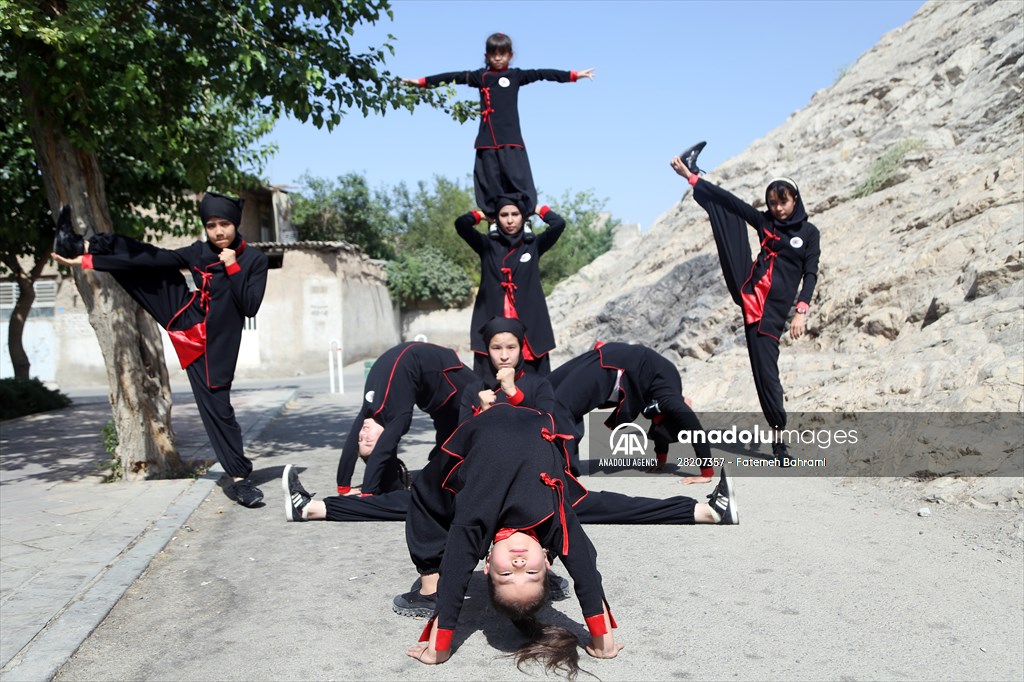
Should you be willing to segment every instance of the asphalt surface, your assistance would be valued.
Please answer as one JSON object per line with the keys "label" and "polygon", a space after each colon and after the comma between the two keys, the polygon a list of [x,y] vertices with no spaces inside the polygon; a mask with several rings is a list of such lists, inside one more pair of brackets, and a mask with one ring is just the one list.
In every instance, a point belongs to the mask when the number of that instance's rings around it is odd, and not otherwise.
{"label": "asphalt surface", "polygon": [[[415,579],[400,523],[286,523],[280,475],[285,464],[296,464],[307,489],[329,495],[341,445],[359,404],[362,364],[346,370],[346,395],[329,395],[326,382],[267,382],[235,391],[235,404],[266,500],[263,508],[243,509],[225,496],[214,472],[195,481],[100,484],[94,467],[104,454],[97,437],[105,418],[102,401],[82,401],[67,410],[2,423],[0,466],[2,680],[438,680],[519,679],[545,675],[536,665],[519,672],[509,655],[522,641],[514,628],[487,605],[482,573],[474,576],[449,663],[429,668],[403,654],[417,639],[424,621],[393,614],[390,601]],[[890,479],[738,478],[736,491],[741,523],[733,527],[590,526],[623,650],[615,660],[591,660],[581,649],[583,667],[603,680],[758,679],[910,680],[953,679],[1019,680],[1024,678],[1024,561],[1021,512],[926,505]],[[702,500],[713,485],[682,486],[676,473],[629,478],[584,477],[588,487],[656,497],[687,494]],[[175,431],[184,449],[207,447],[188,394],[175,394]],[[401,456],[413,471],[423,466],[432,438],[427,417],[418,414]],[[578,605],[572,599],[544,608],[540,617],[586,635]]]}

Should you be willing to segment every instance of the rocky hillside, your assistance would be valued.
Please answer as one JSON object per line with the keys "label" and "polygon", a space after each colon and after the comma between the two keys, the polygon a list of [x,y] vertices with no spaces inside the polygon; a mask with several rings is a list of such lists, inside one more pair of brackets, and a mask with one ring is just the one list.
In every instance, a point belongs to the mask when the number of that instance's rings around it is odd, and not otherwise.
{"label": "rocky hillside", "polygon": [[[1020,411],[1024,389],[1024,100],[1021,95],[1024,70],[1024,3],[1008,1],[926,3],[906,25],[888,34],[832,86],[821,91],[778,128],[709,174],[708,179],[763,207],[763,188],[770,177],[787,174],[799,183],[811,219],[821,230],[822,257],[819,282],[808,320],[809,334],[797,342],[785,338],[780,361],[788,408],[794,411],[871,410]],[[609,252],[557,288],[548,301],[559,344],[557,361],[589,348],[596,338],[646,343],[659,350],[682,367],[686,392],[701,410],[758,410],[737,311],[722,281],[709,223],[680,177],[680,202],[663,214],[649,232]],[[680,148],[701,138],[696,129],[679,141]]]}

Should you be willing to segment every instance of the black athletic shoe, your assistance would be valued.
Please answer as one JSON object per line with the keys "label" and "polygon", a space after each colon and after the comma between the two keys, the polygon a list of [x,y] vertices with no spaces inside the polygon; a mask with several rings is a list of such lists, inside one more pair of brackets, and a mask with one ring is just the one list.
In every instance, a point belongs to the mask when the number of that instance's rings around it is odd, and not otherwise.
{"label": "black athletic shoe", "polygon": [[397,461],[399,469],[399,479],[404,489],[411,489],[412,483],[412,478],[404,462],[399,458]]}
{"label": "black athletic shoe", "polygon": [[567,599],[571,596],[571,591],[569,581],[565,578],[558,575],[549,569],[547,576],[548,587],[550,596],[552,601],[559,601]]}
{"label": "black athletic shoe", "polygon": [[306,521],[302,511],[309,503],[315,494],[307,492],[299,481],[298,475],[293,465],[289,464],[285,467],[281,480],[282,488],[285,494],[286,521]]}
{"label": "black athletic shoe", "polygon": [[724,525],[735,525],[739,524],[737,502],[730,478],[727,473],[726,466],[722,465],[720,481],[713,492],[708,497],[708,503],[720,517],[719,524]]}
{"label": "black athletic shoe", "polygon": [[696,163],[700,153],[706,145],[706,141],[702,141],[680,153],[680,157],[686,167],[691,173],[698,174],[703,174],[703,171],[699,169]]}
{"label": "black athletic shoe", "polygon": [[72,259],[84,254],[84,238],[75,232],[70,217],[70,205],[64,205],[59,213],[56,226],[56,234],[54,242],[53,251],[63,257]]}
{"label": "black athletic shoe", "polygon": [[536,237],[535,233],[533,231],[529,221],[524,221],[523,232],[523,239],[524,243],[528,244],[533,242]]}
{"label": "black athletic shoe", "polygon": [[772,446],[773,455],[776,461],[781,467],[788,468],[790,465],[790,457],[787,445],[783,442],[775,442]]}
{"label": "black athletic shoe", "polygon": [[498,240],[500,237],[500,233],[496,222],[490,222],[488,230],[488,237],[493,240]]}
{"label": "black athletic shoe", "polygon": [[414,617],[430,618],[434,614],[437,604],[437,594],[423,595],[418,590],[414,590],[407,593],[396,596],[393,600],[393,610],[400,615]]}
{"label": "black athletic shoe", "polygon": [[261,490],[257,487],[248,479],[244,479],[234,483],[232,489],[235,499],[240,505],[251,508],[256,506],[263,500],[264,496]]}
{"label": "black athletic shoe", "polygon": [[655,416],[661,413],[661,412],[658,400],[653,400],[647,405],[643,408],[641,414],[646,418],[650,420]]}

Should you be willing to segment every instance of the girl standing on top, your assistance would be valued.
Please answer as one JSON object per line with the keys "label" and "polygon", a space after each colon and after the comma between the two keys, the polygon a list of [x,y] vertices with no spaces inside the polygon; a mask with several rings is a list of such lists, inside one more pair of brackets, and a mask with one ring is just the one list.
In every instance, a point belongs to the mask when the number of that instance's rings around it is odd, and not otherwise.
{"label": "girl standing on top", "polygon": [[[756,390],[764,415],[775,432],[773,453],[782,465],[788,464],[788,449],[780,437],[787,421],[778,367],[779,345],[791,307],[796,298],[795,313],[790,324],[790,336],[796,340],[804,334],[805,319],[816,284],[820,251],[820,237],[818,229],[810,223],[796,183],[784,177],[773,179],[764,191],[768,211],[759,211],[724,189],[700,179],[696,160],[705,143],[701,142],[671,160],[670,166],[692,185],[694,199],[708,213],[727,287],[734,301],[743,311],[747,347]],[[761,246],[757,258],[752,260],[745,224],[756,230]]]}
{"label": "girl standing on top", "polygon": [[[524,218],[533,214],[537,204],[537,194],[520,127],[518,107],[519,87],[538,81],[575,82],[580,78],[593,79],[593,69],[566,71],[550,69],[519,69],[508,66],[514,55],[510,38],[501,32],[487,37],[485,52],[485,68],[472,71],[449,72],[417,79],[403,79],[406,83],[423,87],[431,87],[446,83],[462,84],[479,89],[481,113],[479,131],[475,142],[476,154],[474,181],[477,205],[493,220],[499,207],[495,203],[499,195],[507,194],[515,197],[524,212]],[[492,224],[491,237],[497,238],[496,229]]]}

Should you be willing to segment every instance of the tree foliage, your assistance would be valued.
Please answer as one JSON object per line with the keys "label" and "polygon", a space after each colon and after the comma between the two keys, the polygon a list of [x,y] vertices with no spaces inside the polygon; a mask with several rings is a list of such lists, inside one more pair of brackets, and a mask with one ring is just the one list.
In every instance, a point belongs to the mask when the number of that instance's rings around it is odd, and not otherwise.
{"label": "tree foliage", "polygon": [[405,306],[411,306],[423,301],[436,301],[446,308],[458,307],[466,303],[472,290],[472,282],[468,274],[454,263],[436,246],[427,246],[416,250],[404,252],[388,264],[388,287],[392,294]]}
{"label": "tree foliage", "polygon": [[[115,230],[136,235],[148,229],[194,224],[194,208],[183,190],[237,191],[260,167],[267,150],[255,144],[276,118],[286,114],[331,129],[349,112],[371,113],[420,104],[443,104],[447,90],[408,88],[384,69],[384,57],[394,50],[389,43],[359,51],[350,42],[357,26],[391,16],[385,0],[295,0],[164,0],[147,3],[105,0],[0,0],[0,98],[17,102],[35,153],[36,168],[51,212],[69,202],[77,227],[87,235]],[[167,462],[176,457],[169,435],[169,389],[156,327],[104,275],[75,273],[75,282],[88,309],[108,370],[112,404],[126,475],[165,476]],[[151,208],[169,221],[144,217],[139,208]]]}
{"label": "tree foliage", "polygon": [[399,253],[413,253],[424,248],[436,248],[445,255],[446,260],[466,273],[474,284],[479,283],[479,258],[458,235],[454,228],[455,218],[475,208],[475,198],[471,187],[441,176],[434,176],[432,187],[423,182],[418,183],[415,193],[410,192],[404,182],[392,190],[391,209],[400,224],[397,248]]}
{"label": "tree foliage", "polygon": [[302,189],[292,197],[292,223],[301,239],[308,241],[346,241],[360,246],[372,258],[393,259],[395,254],[394,245],[397,221],[388,209],[390,198],[385,190],[371,191],[364,176],[354,173],[339,176],[335,182],[311,176],[307,172],[300,180]]}
{"label": "tree foliage", "polygon": [[557,283],[573,274],[612,247],[614,231],[622,222],[603,211],[607,200],[596,198],[591,190],[573,193],[567,190],[558,201],[551,204],[551,208],[566,220],[567,226],[556,245],[539,261],[542,285],[546,295],[551,293]]}

